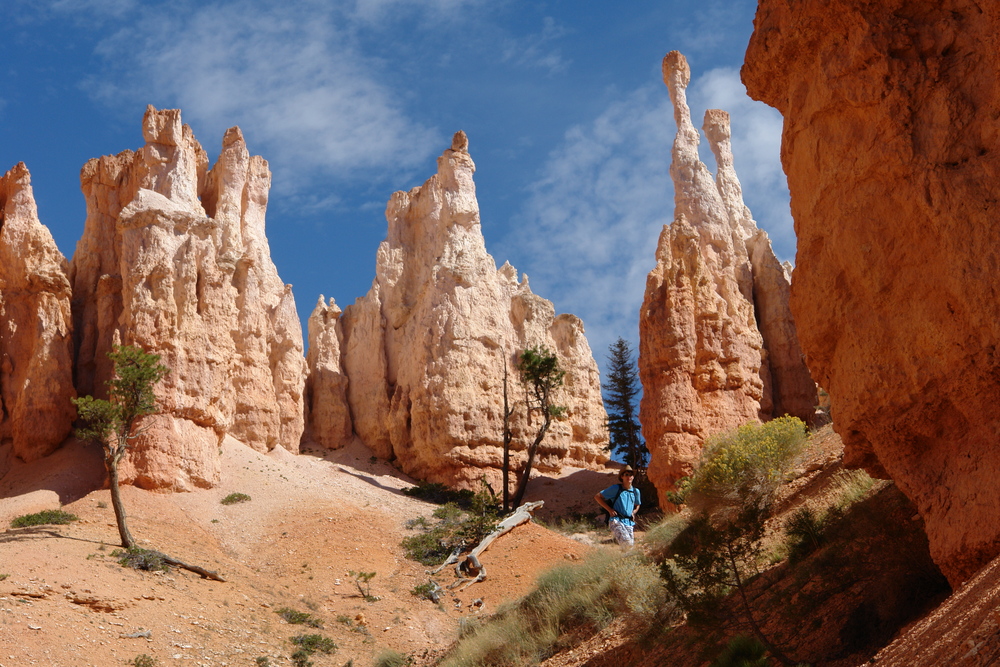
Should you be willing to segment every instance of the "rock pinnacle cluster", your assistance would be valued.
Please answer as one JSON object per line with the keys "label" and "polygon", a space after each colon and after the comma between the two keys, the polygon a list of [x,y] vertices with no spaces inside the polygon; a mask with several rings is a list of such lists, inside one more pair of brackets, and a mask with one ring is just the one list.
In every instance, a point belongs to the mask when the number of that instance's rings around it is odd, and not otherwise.
{"label": "rock pinnacle cluster", "polygon": [[[568,408],[565,418],[555,421],[538,452],[537,469],[552,472],[564,466],[592,466],[607,462],[605,420],[598,370],[578,317],[556,313],[551,302],[532,293],[526,276],[519,281],[516,270],[507,263],[498,269],[485,247],[473,175],[475,170],[466,135],[460,131],[438,161],[438,172],[421,186],[393,194],[387,206],[388,235],[376,252],[376,277],[369,292],[341,312],[335,304],[319,302],[310,320],[311,432],[314,440],[329,443],[341,442],[350,425],[377,456],[394,461],[403,471],[420,478],[474,489],[482,476],[498,490],[502,460],[502,401],[505,364],[512,406],[524,395],[515,370],[517,355],[529,346],[542,346],[557,354],[566,382],[556,393],[555,403]],[[520,409],[513,419],[515,469],[539,419]],[[349,412],[331,409],[333,397],[346,394]]]}
{"label": "rock pinnacle cluster", "polygon": [[789,275],[775,257],[765,231],[758,229],[745,203],[733,164],[728,113],[709,109],[703,127],[718,166],[715,178],[697,155],[701,136],[693,124],[685,95],[691,72],[683,55],[674,50],[663,59],[663,75],[673,103],[677,129],[670,170],[675,192],[675,219],[661,231],[656,254],[657,265],[649,275],[640,316],[639,370],[643,386],[640,416],[651,459],[648,475],[663,495],[676,480],[692,471],[707,437],[749,422],[789,414],[811,421],[817,400],[816,390],[799,347],[794,323],[788,307]]}

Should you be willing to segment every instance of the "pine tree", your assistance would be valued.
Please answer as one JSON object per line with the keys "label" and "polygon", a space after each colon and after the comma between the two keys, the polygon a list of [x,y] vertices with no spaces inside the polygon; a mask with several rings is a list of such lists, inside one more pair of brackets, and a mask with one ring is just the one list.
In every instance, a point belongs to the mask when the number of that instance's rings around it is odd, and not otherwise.
{"label": "pine tree", "polygon": [[602,384],[608,416],[607,424],[610,438],[609,448],[611,452],[623,458],[624,462],[638,471],[644,471],[649,461],[649,454],[641,435],[641,429],[636,415],[639,387],[637,368],[633,353],[627,341],[620,337],[609,348],[608,381]]}

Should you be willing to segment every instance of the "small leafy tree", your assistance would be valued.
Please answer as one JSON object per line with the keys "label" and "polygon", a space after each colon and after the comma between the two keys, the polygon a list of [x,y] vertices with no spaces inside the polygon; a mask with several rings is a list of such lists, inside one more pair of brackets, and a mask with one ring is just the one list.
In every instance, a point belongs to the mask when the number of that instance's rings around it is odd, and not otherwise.
{"label": "small leafy tree", "polygon": [[153,388],[170,370],[161,364],[159,355],[145,352],[139,347],[116,345],[108,355],[114,365],[114,377],[107,382],[109,399],[96,399],[89,395],[74,400],[78,414],[84,425],[75,432],[78,439],[100,443],[104,451],[104,462],[109,475],[112,501],[122,545],[126,549],[134,547],[135,542],[127,526],[127,518],[119,487],[118,465],[128,448],[147,429],[141,425],[142,418],[156,412],[156,399]]}
{"label": "small leafy tree", "polygon": [[608,414],[607,425],[610,437],[609,450],[623,458],[624,462],[637,471],[644,471],[649,461],[649,454],[641,435],[641,428],[636,415],[639,387],[638,374],[633,353],[627,341],[620,337],[609,347],[608,366],[608,380],[601,385],[605,392],[605,404]]}
{"label": "small leafy tree", "polygon": [[768,640],[757,623],[747,592],[748,581],[757,573],[762,554],[761,542],[777,488],[785,480],[787,471],[800,452],[805,441],[805,424],[799,419],[786,416],[764,424],[749,424],[709,440],[703,453],[701,464],[690,477],[680,481],[674,499],[691,505],[695,513],[690,525],[673,543],[671,558],[664,565],[662,572],[669,589],[679,597],[695,621],[712,619],[721,600],[731,593],[736,593],[748,625],[757,638],[778,661],[785,665],[796,664]]}
{"label": "small leafy tree", "polygon": [[527,461],[521,473],[517,488],[510,506],[505,505],[505,511],[518,507],[521,503],[527,487],[537,450],[548,430],[552,420],[565,414],[566,407],[552,405],[552,391],[563,384],[565,372],[559,368],[558,357],[543,346],[534,346],[523,351],[519,358],[517,369],[527,392],[526,401],[529,418],[533,412],[540,412],[542,419],[534,439],[528,449]]}

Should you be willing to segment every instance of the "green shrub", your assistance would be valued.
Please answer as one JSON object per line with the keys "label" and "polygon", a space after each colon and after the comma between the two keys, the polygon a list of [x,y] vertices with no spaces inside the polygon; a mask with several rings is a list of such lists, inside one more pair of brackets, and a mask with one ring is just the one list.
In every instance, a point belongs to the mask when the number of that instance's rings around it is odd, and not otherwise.
{"label": "green shrub", "polygon": [[269,658],[265,656],[260,656],[255,659],[257,667],[272,667],[271,663]]}
{"label": "green shrub", "polygon": [[317,652],[321,652],[325,654],[330,654],[337,650],[338,646],[329,638],[319,634],[309,634],[307,635],[299,635],[289,638],[291,642],[310,655]]}
{"label": "green shrub", "polygon": [[221,504],[226,505],[230,505],[247,502],[252,499],[249,495],[242,493],[235,492],[229,494],[220,501]]}
{"label": "green shrub", "polygon": [[286,607],[282,607],[275,611],[282,618],[290,624],[296,624],[307,625],[314,628],[322,628],[322,622],[308,613],[299,611]]}
{"label": "green shrub", "polygon": [[498,516],[497,506],[491,493],[484,483],[480,491],[473,495],[471,503],[466,510],[456,503],[447,503],[434,510],[433,517],[438,521],[431,527],[422,517],[408,522],[407,528],[425,531],[405,539],[400,543],[409,558],[428,566],[438,565],[446,559],[454,552],[472,548],[495,529]]}
{"label": "green shrub", "polygon": [[75,521],[79,520],[77,516],[60,509],[58,510],[46,510],[33,514],[20,516],[14,519],[10,524],[12,528],[18,528],[43,525],[65,525]]}
{"label": "green shrub", "polygon": [[465,509],[471,508],[475,493],[469,490],[454,490],[441,483],[424,481],[413,487],[403,489],[402,492],[406,495],[437,504],[454,504]]}
{"label": "green shrub", "polygon": [[131,659],[127,664],[133,667],[155,667],[159,662],[153,657],[146,654],[141,654]]}
{"label": "green shrub", "polygon": [[153,571],[166,571],[170,568],[165,560],[165,555],[158,551],[145,549],[138,547],[131,547],[126,550],[118,549],[112,552],[111,555],[116,558],[121,566],[138,570]]}
{"label": "green shrub", "polygon": [[740,635],[731,640],[715,660],[711,663],[710,667],[771,667],[771,663],[766,656],[766,650],[763,644],[756,638]]}
{"label": "green shrub", "polygon": [[438,603],[440,600],[442,590],[440,585],[436,582],[430,579],[429,581],[418,585],[411,590],[411,594],[419,598],[429,600],[433,602]]}

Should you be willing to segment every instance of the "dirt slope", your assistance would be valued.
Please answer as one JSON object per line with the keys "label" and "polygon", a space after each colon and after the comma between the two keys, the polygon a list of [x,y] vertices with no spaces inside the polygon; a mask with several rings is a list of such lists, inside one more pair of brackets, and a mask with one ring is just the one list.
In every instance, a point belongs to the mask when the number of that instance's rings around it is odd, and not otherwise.
{"label": "dirt slope", "polygon": [[[387,648],[415,656],[418,664],[426,664],[454,639],[461,616],[487,613],[528,591],[539,572],[554,563],[578,559],[590,548],[532,523],[498,540],[484,555],[490,578],[435,605],[412,596],[410,590],[427,580],[424,567],[404,558],[399,543],[408,533],[404,522],[419,515],[429,516],[435,507],[399,492],[413,483],[388,466],[371,460],[369,451],[359,444],[325,456],[294,456],[280,449],[266,456],[229,439],[223,445],[223,485],[217,489],[181,494],[155,494],[127,486],[123,491],[131,529],[140,544],[217,571],[228,580],[224,583],[206,580],[185,571],[151,573],[122,569],[110,555],[118,541],[108,490],[100,490],[104,475],[97,453],[74,444],[51,458],[25,466],[0,448],[0,526],[6,527],[13,516],[64,505],[81,520],[71,525],[7,530],[0,539],[0,667],[38,664],[62,667],[122,665],[143,652],[158,659],[161,665],[254,665],[259,656],[267,656],[273,666],[291,664],[289,636],[319,632],[332,638],[340,648],[331,656],[313,655],[315,665],[369,665]],[[581,488],[573,473],[563,480],[542,479],[534,483],[539,494],[562,498],[563,508],[593,493],[606,479],[590,472]],[[274,611],[285,606],[317,616],[325,625],[321,630],[287,624]],[[348,571],[376,572],[370,588],[379,601],[365,602]],[[251,495],[248,503],[225,506],[218,501],[233,491]]]}

